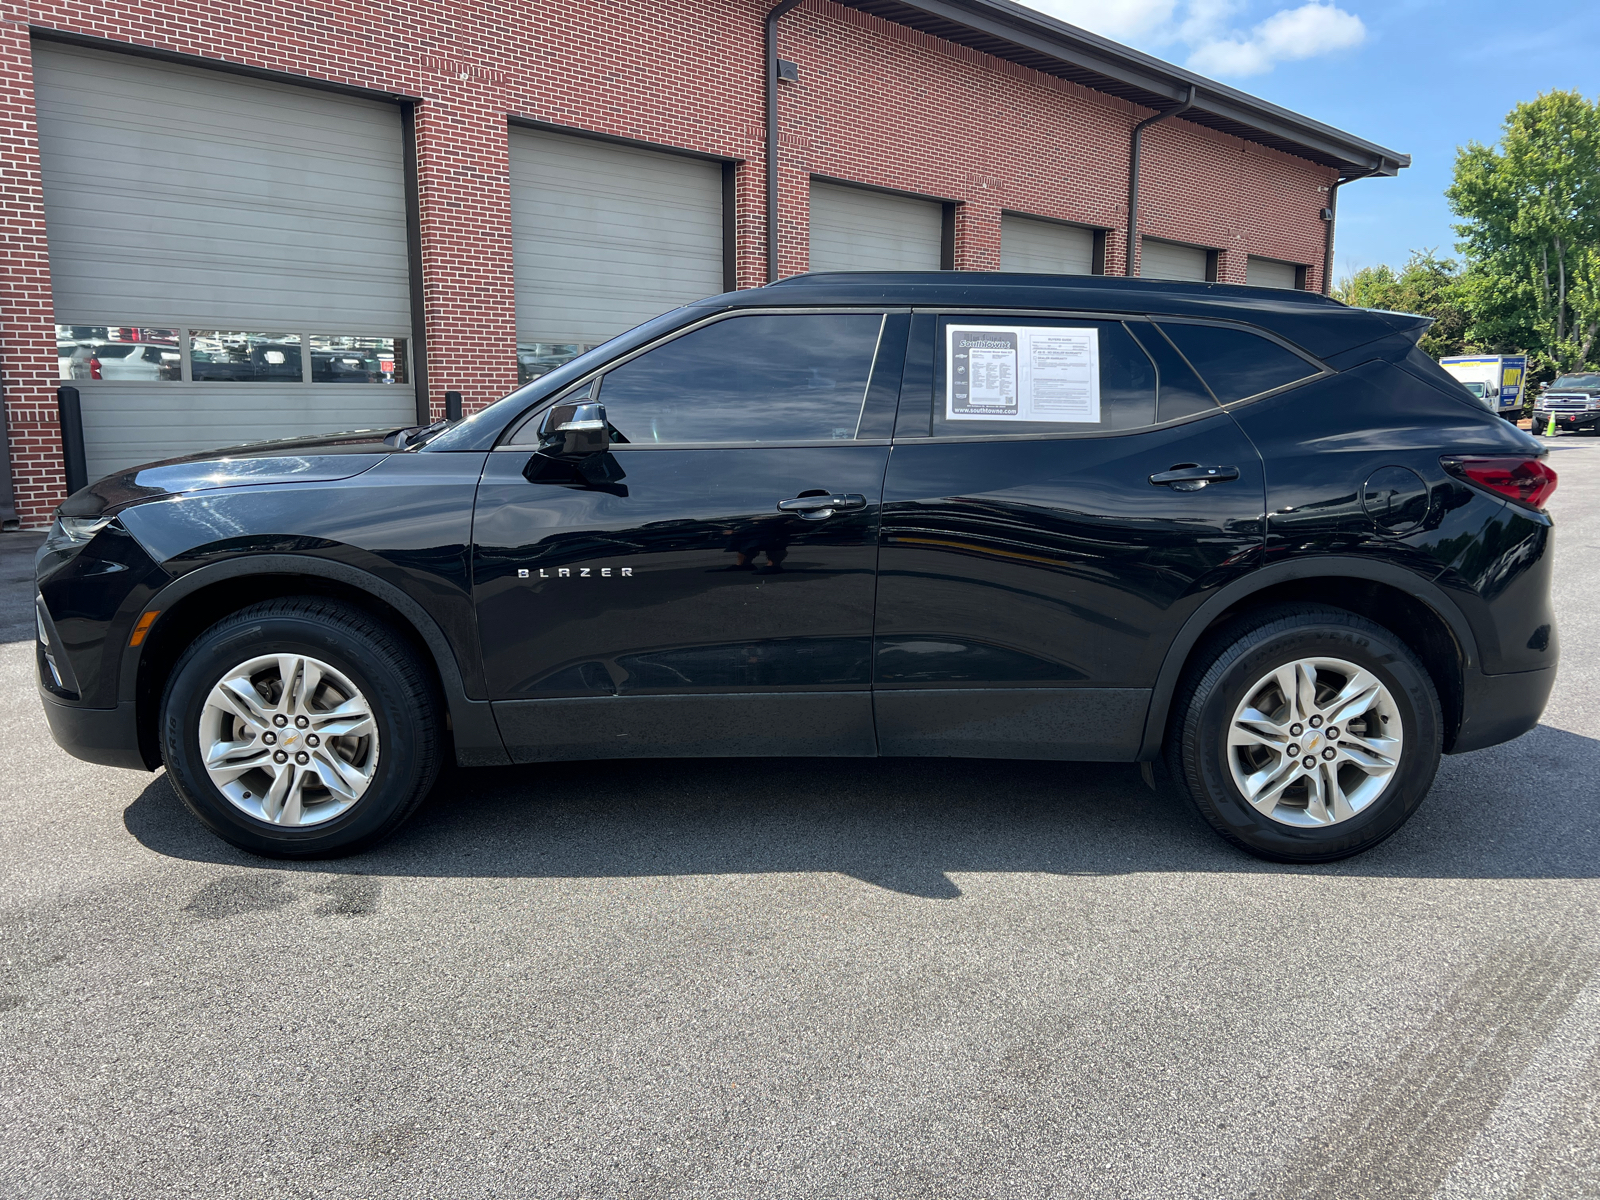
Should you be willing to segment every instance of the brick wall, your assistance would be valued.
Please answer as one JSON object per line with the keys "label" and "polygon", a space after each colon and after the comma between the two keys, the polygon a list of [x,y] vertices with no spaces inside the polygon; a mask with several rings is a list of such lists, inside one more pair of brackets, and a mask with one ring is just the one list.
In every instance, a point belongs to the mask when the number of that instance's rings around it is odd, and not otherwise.
{"label": "brick wall", "polygon": [[[445,387],[461,389],[470,412],[515,386],[515,335],[506,118],[513,115],[736,158],[736,257],[741,287],[764,281],[762,22],[768,3],[722,0],[672,7],[653,0],[556,0],[536,5],[467,0],[444,6],[407,0],[231,0],[202,4],[194,0],[0,3],[0,234],[4,239],[0,349],[19,510],[27,524],[42,524],[62,495],[51,306],[28,47],[30,24],[415,97],[430,401],[441,415]],[[823,0],[809,0],[781,25],[780,52],[801,65],[800,82],[782,85],[780,265],[785,274],[807,269],[808,176],[820,174],[959,200],[956,266],[967,270],[998,267],[1000,211],[1015,210],[1119,230],[1125,225],[1127,132],[1150,111]],[[1221,249],[1223,278],[1242,282],[1248,252],[1312,265],[1307,286],[1318,287],[1328,169],[1176,120],[1146,133],[1141,232]],[[1123,272],[1123,238],[1108,238],[1107,271]]]}

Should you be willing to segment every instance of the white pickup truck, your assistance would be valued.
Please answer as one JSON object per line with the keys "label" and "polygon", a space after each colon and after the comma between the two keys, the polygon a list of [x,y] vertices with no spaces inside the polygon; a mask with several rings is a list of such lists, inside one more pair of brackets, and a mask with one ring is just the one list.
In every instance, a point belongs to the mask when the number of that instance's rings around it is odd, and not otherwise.
{"label": "white pickup truck", "polygon": [[1489,410],[1513,420],[1521,418],[1527,363],[1526,355],[1445,356],[1439,360],[1440,366],[1473,393]]}

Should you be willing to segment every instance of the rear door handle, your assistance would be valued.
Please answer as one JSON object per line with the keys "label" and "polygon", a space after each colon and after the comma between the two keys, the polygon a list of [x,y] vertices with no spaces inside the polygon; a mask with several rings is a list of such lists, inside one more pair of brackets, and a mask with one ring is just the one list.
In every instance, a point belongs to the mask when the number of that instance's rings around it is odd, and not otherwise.
{"label": "rear door handle", "polygon": [[1238,479],[1240,472],[1236,466],[1185,466],[1153,474],[1148,478],[1152,485],[1169,486],[1178,491],[1198,491],[1213,483],[1219,483]]}
{"label": "rear door handle", "polygon": [[866,507],[866,497],[861,494],[821,494],[802,496],[777,502],[778,511],[798,513],[805,520],[824,520],[833,515],[835,511],[842,510],[862,509]]}

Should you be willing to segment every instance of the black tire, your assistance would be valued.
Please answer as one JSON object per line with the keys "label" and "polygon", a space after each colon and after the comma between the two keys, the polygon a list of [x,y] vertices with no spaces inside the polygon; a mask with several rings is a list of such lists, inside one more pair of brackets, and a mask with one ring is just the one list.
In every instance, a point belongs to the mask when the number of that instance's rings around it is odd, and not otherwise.
{"label": "black tire", "polygon": [[[179,659],[169,679],[161,707],[161,750],[170,781],[190,811],[219,837],[247,851],[279,858],[315,858],[348,854],[372,847],[394,833],[429,793],[438,772],[441,758],[440,705],[429,677],[405,642],[384,624],[353,606],[316,597],[291,597],[257,604],[228,616],[200,634]],[[380,750],[365,790],[348,809],[320,825],[280,827],[244,811],[223,794],[206,770],[200,744],[200,720],[208,695],[225,673],[251,658],[278,653],[308,655],[331,666],[359,688],[375,717]]]}
{"label": "black tire", "polygon": [[[1295,863],[1325,862],[1361,853],[1390,836],[1410,817],[1431,788],[1442,748],[1442,716],[1435,684],[1418,658],[1398,636],[1378,624],[1345,610],[1294,603],[1257,610],[1221,629],[1200,648],[1176,695],[1165,748],[1168,769],[1212,828],[1233,845],[1268,860]],[[1235,781],[1228,759],[1228,729],[1247,692],[1275,668],[1304,658],[1336,658],[1371,672],[1386,686],[1403,725],[1403,747],[1398,764],[1384,789],[1355,815],[1333,824],[1310,827],[1281,823],[1251,807]]]}

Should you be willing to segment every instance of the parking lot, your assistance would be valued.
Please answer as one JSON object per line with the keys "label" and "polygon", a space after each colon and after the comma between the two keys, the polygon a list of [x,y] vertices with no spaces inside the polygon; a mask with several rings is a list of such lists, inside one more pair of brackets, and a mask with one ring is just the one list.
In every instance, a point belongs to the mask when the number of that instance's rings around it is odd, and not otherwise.
{"label": "parking lot", "polygon": [[1553,439],[1561,677],[1541,727],[1512,744],[1445,760],[1432,795],[1408,827],[1367,856],[1320,868],[1279,867],[1239,855],[1127,765],[920,760],[642,761],[497,769],[452,775],[398,839],[365,857],[301,865],[255,859],[216,840],[188,816],[163,778],[78,763],[53,746],[33,690],[30,534],[0,534],[0,1196],[202,1195],[313,1197],[1568,1197],[1600,1195],[1600,438]]}

